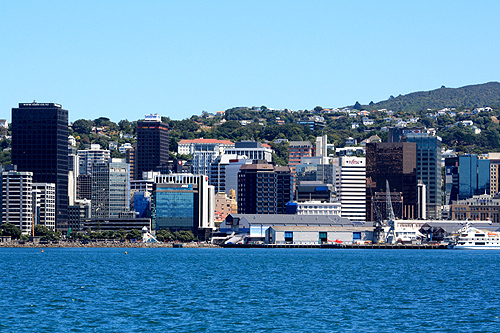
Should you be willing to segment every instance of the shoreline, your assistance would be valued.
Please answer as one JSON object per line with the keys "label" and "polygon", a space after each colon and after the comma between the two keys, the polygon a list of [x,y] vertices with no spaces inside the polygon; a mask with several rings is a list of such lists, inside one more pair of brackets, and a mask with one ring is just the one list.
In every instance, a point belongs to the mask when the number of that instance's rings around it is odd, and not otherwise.
{"label": "shoreline", "polygon": [[11,242],[0,243],[0,248],[174,248],[174,244],[181,244],[181,248],[221,248],[220,246],[212,244],[190,243],[149,243],[127,242],[90,242],[86,243],[78,242],[69,242],[47,243],[37,243],[31,242],[19,243],[15,241]]}

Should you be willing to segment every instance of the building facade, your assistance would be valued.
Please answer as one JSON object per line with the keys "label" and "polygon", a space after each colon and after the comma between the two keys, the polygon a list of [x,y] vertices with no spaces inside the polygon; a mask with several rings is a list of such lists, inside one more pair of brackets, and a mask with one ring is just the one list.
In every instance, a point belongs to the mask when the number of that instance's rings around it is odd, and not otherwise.
{"label": "building facade", "polygon": [[238,212],[241,214],[284,214],[286,210],[286,204],[293,199],[292,178],[289,167],[276,167],[271,164],[264,164],[258,163],[256,164],[246,164],[241,166],[238,175]]}
{"label": "building facade", "polygon": [[400,217],[395,209],[396,218],[403,219],[417,219],[417,196],[416,148],[416,143],[402,142],[367,143],[366,154],[366,176],[367,180],[366,189],[366,196],[367,200],[366,211],[367,220],[372,221],[376,218],[376,213],[372,204],[372,198],[378,194],[382,197],[386,192],[386,184],[389,183],[391,196],[399,196],[403,199]]}
{"label": "building facade", "polygon": [[95,163],[104,163],[109,161],[110,157],[110,150],[105,149],[101,149],[100,144],[91,144],[90,149],[80,150],[78,151],[79,163],[79,174],[84,175],[91,174],[92,170],[92,165]]}
{"label": "building facade", "polygon": [[295,172],[295,166],[301,163],[301,159],[304,157],[312,157],[314,154],[314,148],[310,141],[291,141],[289,144],[289,161],[288,165],[293,175]]}
{"label": "building facade", "polygon": [[55,230],[56,223],[55,216],[56,209],[55,206],[56,199],[55,194],[55,184],[51,183],[32,183],[33,201],[33,205],[32,203],[35,224],[43,225],[52,230]]}
{"label": "building facade", "polygon": [[91,193],[92,209],[92,218],[107,218],[119,215],[129,211],[129,165],[120,159],[113,159],[109,162],[105,163],[94,163],[92,170],[92,189]]}
{"label": "building facade", "polygon": [[52,103],[20,103],[18,108],[12,108],[12,164],[16,164],[19,171],[33,172],[33,182],[40,183],[54,183],[56,187],[56,229],[67,230],[67,209],[69,201],[68,194],[68,111],[63,109],[60,104]]}
{"label": "building facade", "polygon": [[269,163],[272,162],[272,150],[269,145],[263,144],[261,142],[251,141],[243,141],[235,143],[234,147],[228,147],[224,149],[224,154],[230,155],[241,156],[248,160],[263,160]]}
{"label": "building facade", "polygon": [[138,122],[137,142],[136,163],[136,173],[138,178],[141,179],[142,172],[153,171],[157,171],[157,169],[168,162],[169,153],[169,140],[167,124],[161,122],[161,117],[158,115],[146,115],[145,120]]}
{"label": "building facade", "polygon": [[[441,219],[442,189],[441,190],[442,178],[441,166],[442,152],[442,141],[440,137],[431,135],[423,128],[390,128],[388,138],[390,142],[413,142],[417,144],[416,159],[417,182],[422,182],[425,186],[426,192],[425,196],[426,200],[426,210],[425,215],[431,219]],[[420,218],[424,218],[421,213],[416,215]],[[419,203],[420,207],[423,204]]]}
{"label": "building facade", "polygon": [[208,179],[205,175],[182,174],[172,174],[156,176],[154,188],[151,200],[152,226],[153,230],[168,229],[173,232],[179,230],[190,230],[201,239],[205,239],[214,227],[214,188],[208,184]]}
{"label": "building facade", "polygon": [[338,157],[338,163],[340,168],[339,185],[339,194],[341,206],[341,216],[347,218],[353,222],[364,222],[367,220],[366,213],[366,157]]}
{"label": "building facade", "polygon": [[2,206],[3,218],[2,223],[9,223],[13,224],[21,230],[23,234],[30,234],[32,230],[33,214],[33,202],[32,183],[33,173],[24,171],[22,173],[11,169],[11,171],[2,171]]}
{"label": "building facade", "polygon": [[471,155],[462,155],[455,157],[445,159],[445,172],[446,204],[451,204],[452,201],[462,200],[470,198],[476,195],[486,194],[490,192],[490,160],[486,159],[480,159],[477,155],[473,154]]}

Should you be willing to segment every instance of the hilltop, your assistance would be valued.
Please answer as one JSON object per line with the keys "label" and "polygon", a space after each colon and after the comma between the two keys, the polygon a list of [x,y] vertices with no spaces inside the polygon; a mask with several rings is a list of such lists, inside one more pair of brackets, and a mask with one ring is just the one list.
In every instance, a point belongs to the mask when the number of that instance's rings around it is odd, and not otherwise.
{"label": "hilltop", "polygon": [[391,97],[387,100],[362,106],[363,109],[388,109],[396,111],[416,111],[429,109],[456,108],[460,107],[469,108],[491,106],[496,106],[500,105],[500,82],[489,82],[484,84],[470,85],[458,88],[447,88],[443,86],[438,89],[427,91],[414,92],[404,95],[400,95],[396,97]]}

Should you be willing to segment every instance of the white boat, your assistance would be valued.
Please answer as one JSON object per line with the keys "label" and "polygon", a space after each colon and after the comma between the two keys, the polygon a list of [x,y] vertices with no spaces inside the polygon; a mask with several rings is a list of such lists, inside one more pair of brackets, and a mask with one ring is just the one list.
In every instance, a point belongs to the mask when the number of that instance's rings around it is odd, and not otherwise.
{"label": "white boat", "polygon": [[500,233],[484,230],[478,229],[467,224],[465,227],[461,229],[456,243],[454,247],[456,249],[471,249],[500,250]]}

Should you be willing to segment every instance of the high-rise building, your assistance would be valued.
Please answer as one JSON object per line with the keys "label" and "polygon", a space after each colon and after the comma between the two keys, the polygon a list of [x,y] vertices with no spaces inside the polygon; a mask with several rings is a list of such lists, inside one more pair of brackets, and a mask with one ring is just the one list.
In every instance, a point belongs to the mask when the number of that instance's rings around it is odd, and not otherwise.
{"label": "high-rise building", "polygon": [[142,179],[142,173],[149,171],[157,171],[160,167],[168,162],[169,154],[169,140],[167,124],[161,122],[161,116],[156,114],[154,115],[146,115],[144,121],[138,121],[137,144],[137,151],[135,157],[136,158],[135,171],[138,179]]}
{"label": "high-rise building", "polygon": [[[393,200],[393,205],[397,203],[401,205],[401,209],[393,209],[397,219],[417,219],[417,200],[416,143],[402,142],[403,143],[392,142],[376,143],[372,142],[367,144],[366,149],[366,196],[367,200],[366,211],[366,218],[370,221],[374,221],[376,214],[376,208],[372,203],[372,198],[378,197],[383,198],[386,192],[386,185],[388,180],[391,197],[398,198],[402,198],[403,202],[398,203]],[[381,200],[382,203],[386,200]]]}
{"label": "high-rise building", "polygon": [[91,218],[91,201],[86,199],[81,200],[75,200],[74,204],[68,207],[68,219],[69,227],[73,231],[77,231],[81,230],[81,226],[83,221]]}
{"label": "high-rise building", "polygon": [[[251,161],[245,159],[241,156],[235,155],[222,154],[215,159],[211,164],[209,178],[209,184],[215,186],[215,193],[222,192],[228,193],[231,190],[237,190],[237,173],[239,172],[239,166],[244,164],[250,163]],[[234,168],[235,167],[231,168],[231,166],[237,165],[238,167]],[[226,188],[227,184],[231,187]],[[233,182],[230,181],[232,178]]]}
{"label": "high-rise building", "polygon": [[243,214],[285,214],[287,203],[293,200],[292,180],[289,167],[276,166],[269,164],[264,164],[258,163],[256,164],[246,164],[241,166],[238,175],[238,213]]}
{"label": "high-rise building", "polygon": [[80,150],[78,151],[79,163],[79,174],[84,175],[91,174],[92,170],[92,165],[95,163],[104,163],[109,161],[110,157],[110,150],[105,149],[101,149],[100,144],[91,144],[90,149]]}
{"label": "high-rise building", "polygon": [[[366,157],[352,157],[344,156],[338,158],[338,164],[340,169],[338,185],[341,205],[341,216],[357,222],[366,222],[366,215]],[[336,160],[334,164],[337,164]]]}
{"label": "high-rise building", "polygon": [[79,174],[79,159],[78,155],[70,153],[68,157],[68,187],[69,205],[73,205],[77,197],[77,181]]}
{"label": "high-rise building", "polygon": [[92,218],[102,218],[117,217],[121,214],[129,211],[129,165],[121,159],[113,159],[109,162],[105,163],[94,163],[92,169],[92,193],[91,197],[92,207]]}
{"label": "high-rise building", "polygon": [[6,170],[1,173],[2,179],[2,210],[3,214],[2,219],[2,223],[10,223],[16,225],[25,234],[30,234],[32,230],[33,214],[32,180],[33,174],[32,172],[19,172],[15,170]]}
{"label": "high-rise building", "polygon": [[[192,168],[193,174],[210,175],[211,164],[215,161],[217,157],[223,153],[225,149],[229,149],[230,147],[234,147],[234,143],[230,141],[226,140],[206,139],[197,139],[195,140],[185,140],[187,141],[191,141],[190,148],[192,152],[193,157],[192,162]],[[235,153],[226,153],[229,155],[235,155]]]}
{"label": "high-rise building", "polygon": [[92,178],[91,174],[86,174],[84,175],[79,175],[77,178],[77,191],[76,200],[85,200],[83,199],[91,200],[92,190]]}
{"label": "high-rise building", "polygon": [[500,153],[490,153],[488,154],[488,158],[490,161],[490,190],[489,194],[493,196],[500,192]]}
{"label": "high-rise building", "polygon": [[56,229],[67,229],[68,185],[68,111],[63,109],[60,104],[52,103],[20,103],[18,108],[12,108],[12,164],[16,164],[19,171],[33,172],[33,182],[40,183],[54,183],[56,188]]}
{"label": "high-rise building", "polygon": [[[424,197],[426,198],[426,216],[431,219],[441,219],[442,192],[441,188],[442,178],[441,166],[442,144],[441,137],[429,135],[425,129],[420,128],[390,128],[388,139],[392,142],[413,142],[417,144],[416,163],[417,181],[421,182],[425,185],[426,193]],[[422,216],[418,215],[419,219]]]}
{"label": "high-rise building", "polygon": [[186,173],[178,174],[160,175],[155,177],[155,183],[151,201],[152,225],[152,229],[157,230],[164,229],[168,229],[172,231],[181,230],[190,230],[201,239],[205,239],[214,227],[214,188],[208,184],[208,177],[203,175],[195,175]]}
{"label": "high-rise building", "polygon": [[297,185],[298,185],[304,182],[320,182],[324,184],[329,184],[336,185],[338,179],[338,175],[339,169],[338,164],[332,158],[324,157],[303,157],[300,164],[295,165],[295,180]]}
{"label": "high-rise building", "polygon": [[472,197],[475,195],[487,194],[490,190],[490,159],[480,159],[477,155],[473,154],[471,155],[462,155],[455,157],[445,159],[445,180],[446,194],[445,204],[450,204],[454,201],[467,199]]}
{"label": "high-rise building", "polygon": [[32,183],[33,201],[32,205],[35,216],[34,220],[36,225],[37,224],[43,225],[52,230],[55,230],[55,223],[56,225],[55,216],[55,184],[51,183]]}
{"label": "high-rise building", "polygon": [[126,163],[128,163],[130,167],[130,180],[138,180],[142,179],[137,175],[136,170],[136,163],[137,147],[137,143],[134,143],[132,149],[128,149],[125,151],[125,155]]}
{"label": "high-rise building", "polygon": [[289,162],[288,164],[290,168],[292,173],[295,173],[295,166],[301,163],[301,159],[304,157],[312,157],[314,153],[314,148],[310,141],[291,141],[289,144]]}

